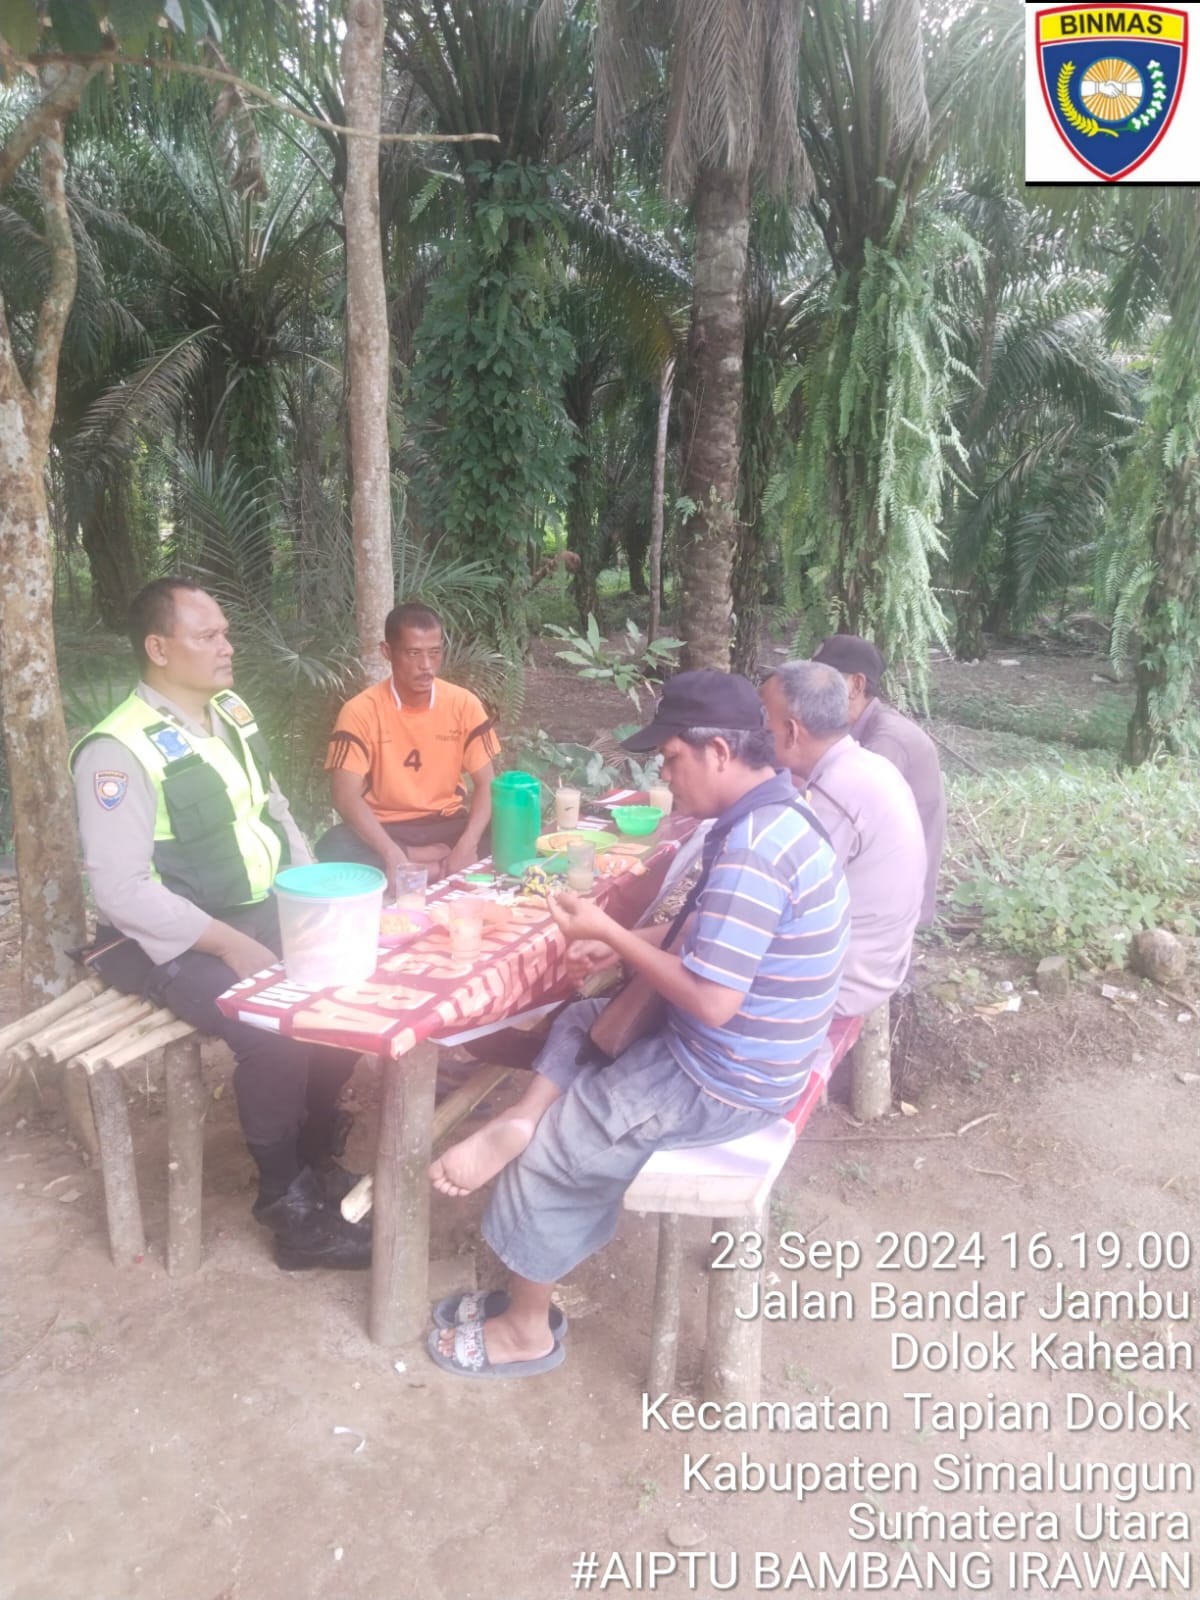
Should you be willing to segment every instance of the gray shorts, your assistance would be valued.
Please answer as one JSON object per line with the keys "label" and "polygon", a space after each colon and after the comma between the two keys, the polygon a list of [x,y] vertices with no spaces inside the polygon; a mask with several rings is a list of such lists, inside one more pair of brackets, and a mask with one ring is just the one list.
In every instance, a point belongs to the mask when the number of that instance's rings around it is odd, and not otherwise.
{"label": "gray shorts", "polygon": [[611,1240],[618,1226],[624,1192],[656,1150],[721,1143],[753,1132],[777,1120],[777,1112],[749,1110],[725,1104],[703,1091],[675,1061],[661,1032],[639,1041],[609,1064],[579,1066],[577,1056],[604,1001],[578,1001],[558,1016],[535,1068],[564,1091],[545,1114],[525,1152],[500,1172],[483,1223],[483,1238],[509,1269],[532,1282],[554,1283]]}

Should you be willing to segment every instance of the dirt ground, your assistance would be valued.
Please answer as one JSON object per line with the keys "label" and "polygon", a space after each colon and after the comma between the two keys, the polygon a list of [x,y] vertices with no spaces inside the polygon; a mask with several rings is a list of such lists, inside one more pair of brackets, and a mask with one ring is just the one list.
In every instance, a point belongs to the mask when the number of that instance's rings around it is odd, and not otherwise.
{"label": "dirt ground", "polygon": [[[65,1138],[49,1091],[8,1102],[0,1129],[1,1380],[4,1526],[0,1597],[20,1600],[566,1600],[580,1553],[626,1557],[624,1593],[652,1589],[635,1553],[664,1552],[657,1591],[711,1596],[741,1558],[736,1594],[754,1594],[754,1553],[843,1557],[853,1549],[919,1555],[985,1550],[995,1570],[984,1591],[1000,1598],[1030,1591],[1007,1573],[1010,1550],[1055,1548],[1032,1539],[850,1538],[850,1505],[877,1516],[928,1508],[1063,1512],[1065,1550],[1193,1554],[1200,1500],[1185,1481],[1131,1505],[1191,1516],[1189,1540],[1115,1526],[1091,1540],[1070,1530],[1071,1495],[1060,1490],[940,1493],[931,1475],[937,1454],[997,1462],[1177,1463],[1199,1469],[1196,1373],[1031,1372],[1023,1355],[1031,1334],[1196,1342],[1188,1316],[1138,1318],[1104,1305],[1074,1325],[1037,1316],[1057,1290],[1147,1287],[1200,1294],[1200,1018],[1126,976],[1118,985],[1136,999],[1102,999],[1099,978],[1079,977],[1069,998],[1051,1003],[1031,991],[1029,966],[931,946],[922,951],[896,1039],[901,1111],[865,1129],[836,1100],[812,1119],[773,1196],[766,1288],[851,1291],[854,1320],[764,1320],[764,1400],[888,1403],[887,1430],[666,1432],[642,1412],[654,1268],[655,1220],[626,1215],[617,1239],[561,1287],[570,1326],[566,1364],[534,1382],[469,1383],[439,1374],[419,1348],[379,1349],[365,1336],[366,1274],[280,1274],[248,1212],[253,1184],[219,1051],[209,1060],[203,1267],[190,1279],[165,1275],[165,1126],[160,1085],[131,1074],[130,1103],[149,1243],[145,1261],[117,1271],[107,1258],[100,1179]],[[892,1337],[989,1339],[997,1324],[932,1313],[924,1323],[870,1320],[870,1285],[965,1291],[972,1283],[1029,1296],[1002,1336],[1016,1338],[1016,1371],[892,1371]],[[912,1463],[920,1482],[855,1491],[721,1490],[712,1469],[746,1455],[755,1463]],[[433,1198],[434,1256],[445,1284],[499,1281],[477,1229],[484,1201]],[[1051,1433],[984,1430],[962,1441],[903,1398],[916,1391],[947,1401],[1050,1402]],[[1171,1393],[1193,1407],[1191,1430],[1066,1429],[1067,1393],[1145,1410]],[[709,1225],[687,1224],[685,1322],[676,1399],[698,1398]],[[886,1266],[886,1233],[979,1236],[985,1261],[941,1270]],[[840,1280],[779,1252],[795,1236],[860,1245],[863,1262]],[[372,1073],[361,1068],[353,1087],[361,1109],[347,1163],[369,1167],[374,1127]],[[13,918],[0,909],[1,1021],[12,1011]],[[1190,1265],[1152,1270],[1155,1236],[1190,1240]],[[685,1551],[718,1552],[717,1574],[664,1573]],[[1094,1258],[1102,1229],[1118,1236],[1117,1266],[1104,1272]],[[1041,1271],[1028,1264],[1028,1240],[1045,1229],[1053,1260]],[[561,708],[561,685],[539,672],[530,697]],[[712,1459],[685,1488],[685,1454]],[[1089,1269],[1077,1266],[1078,1233],[1092,1241]],[[968,755],[981,749],[962,729],[949,735]],[[1021,1265],[1009,1267],[1006,1233],[1020,1241]],[[1058,1592],[1124,1593],[1119,1584]]]}

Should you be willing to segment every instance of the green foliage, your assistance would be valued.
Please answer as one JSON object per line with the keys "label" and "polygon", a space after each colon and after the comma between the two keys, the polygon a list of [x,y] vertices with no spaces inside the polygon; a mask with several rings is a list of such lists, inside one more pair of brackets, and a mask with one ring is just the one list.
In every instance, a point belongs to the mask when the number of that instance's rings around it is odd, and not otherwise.
{"label": "green foliage", "polygon": [[1133,934],[1153,925],[1192,935],[1200,924],[1200,775],[1196,765],[1178,761],[1146,765],[1122,776],[1090,768],[1057,773],[1036,767],[1019,774],[955,780],[949,785],[950,817],[947,874],[957,879],[954,903],[982,914],[981,937],[991,944],[1036,957],[1059,952],[1075,954],[1097,964],[1120,961]]}
{"label": "green foliage", "polygon": [[520,735],[508,744],[506,751],[510,766],[533,773],[540,778],[549,796],[558,783],[568,783],[594,795],[626,786],[645,790],[656,777],[660,767],[657,755],[644,761],[616,747],[615,741],[633,729],[620,728],[613,731],[611,738],[598,741],[596,746],[556,740],[542,729]]}
{"label": "green foliage", "polygon": [[1142,695],[1131,727],[1126,756],[1134,763],[1159,750],[1194,753],[1200,749],[1200,722],[1193,690],[1200,665],[1200,448],[1200,383],[1197,379],[1192,331],[1171,323],[1161,339],[1144,426],[1114,492],[1105,536],[1097,560],[1097,585],[1101,605],[1113,619],[1113,659],[1137,661]]}
{"label": "green foliage", "polygon": [[946,626],[930,584],[930,563],[940,557],[943,490],[950,458],[962,458],[950,413],[953,385],[961,370],[953,354],[953,281],[947,267],[979,259],[978,247],[959,225],[941,214],[910,218],[902,206],[884,243],[866,242],[861,266],[842,272],[829,305],[819,342],[806,361],[787,372],[776,396],[782,410],[798,386],[804,401],[778,522],[793,598],[806,614],[809,632],[854,631],[878,640],[889,657],[909,661],[921,691],[929,643],[944,640]]}
{"label": "green foliage", "polygon": [[647,644],[645,635],[631,618],[627,622],[622,651],[609,646],[602,636],[595,615],[588,615],[586,633],[582,635],[557,625],[547,625],[546,632],[567,642],[570,648],[556,652],[558,658],[575,667],[580,678],[607,683],[628,696],[640,711],[641,695],[651,681],[660,679],[673,665],[683,642],[675,638],[663,637]]}
{"label": "green foliage", "polygon": [[1115,754],[1121,750],[1130,708],[1130,696],[1113,691],[1099,696],[1095,704],[1085,708],[1062,694],[1021,701],[989,690],[946,686],[944,682],[930,692],[931,715],[966,727],[1013,734],[1079,750],[1105,750]]}
{"label": "green foliage", "polygon": [[[119,0],[50,0],[47,7],[38,0],[0,0],[0,31],[17,53],[32,55],[42,46],[70,53],[96,53],[114,44],[129,53],[139,54],[154,40],[160,18],[172,28],[189,38],[209,32],[219,40],[221,31],[216,13],[208,0]],[[42,32],[43,14],[48,18],[50,33]]]}
{"label": "green foliage", "polygon": [[499,631],[519,641],[524,635],[523,604],[548,507],[564,498],[573,443],[562,405],[562,384],[571,362],[571,341],[553,316],[561,284],[561,265],[554,250],[558,212],[547,197],[547,174],[535,168],[508,162],[494,171],[482,166],[472,169],[479,194],[446,251],[444,270],[434,283],[418,333],[419,356],[409,377],[407,402],[413,434],[426,453],[425,467],[415,475],[414,487],[431,522],[444,532],[454,550],[486,562],[502,581],[509,600]]}

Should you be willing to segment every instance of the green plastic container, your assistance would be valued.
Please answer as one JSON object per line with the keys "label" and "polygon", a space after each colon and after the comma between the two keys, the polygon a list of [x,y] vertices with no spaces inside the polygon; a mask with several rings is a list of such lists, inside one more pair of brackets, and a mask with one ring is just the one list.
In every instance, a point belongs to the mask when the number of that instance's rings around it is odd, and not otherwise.
{"label": "green plastic container", "polygon": [[653,833],[661,822],[664,814],[661,808],[648,805],[613,806],[612,815],[618,829],[623,834],[633,836],[644,836]]}
{"label": "green plastic container", "polygon": [[492,819],[491,823],[492,857],[497,870],[509,874],[516,864],[536,856],[536,845],[541,829],[541,783],[533,774],[517,771],[509,771],[501,774],[492,780]]}

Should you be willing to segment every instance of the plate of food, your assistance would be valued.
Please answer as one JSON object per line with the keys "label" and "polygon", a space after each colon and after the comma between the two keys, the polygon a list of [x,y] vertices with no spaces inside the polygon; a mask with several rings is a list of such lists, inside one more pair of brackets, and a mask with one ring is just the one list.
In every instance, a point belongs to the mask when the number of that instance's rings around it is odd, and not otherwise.
{"label": "plate of food", "polygon": [[385,905],[381,912],[380,935],[380,946],[393,947],[405,944],[419,937],[429,929],[432,924],[430,916],[425,912],[393,905]]}
{"label": "plate of food", "polygon": [[536,844],[537,851],[542,855],[555,856],[565,852],[568,846],[575,843],[588,843],[593,844],[598,855],[618,844],[618,837],[614,834],[598,829],[578,829],[552,832],[538,838]]}

